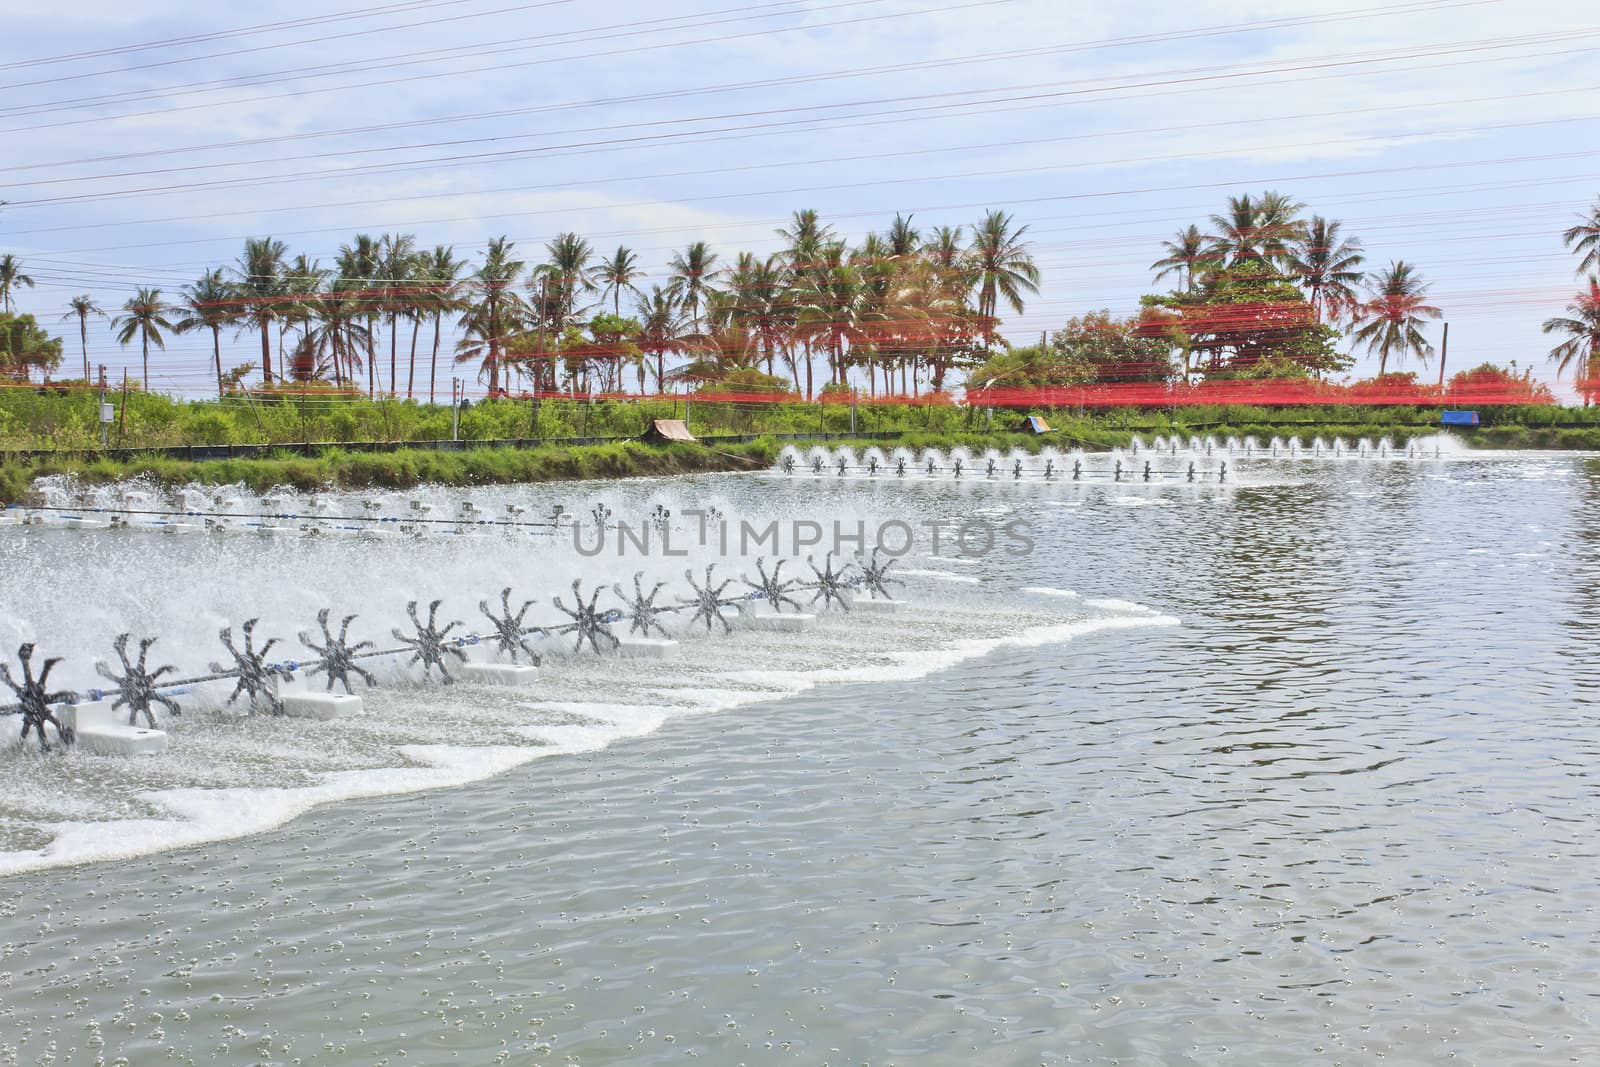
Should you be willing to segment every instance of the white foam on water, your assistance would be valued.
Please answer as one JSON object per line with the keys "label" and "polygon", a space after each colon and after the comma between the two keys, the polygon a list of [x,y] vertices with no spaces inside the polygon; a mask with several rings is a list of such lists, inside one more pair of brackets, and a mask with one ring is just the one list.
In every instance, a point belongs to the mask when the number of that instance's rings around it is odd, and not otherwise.
{"label": "white foam on water", "polygon": [[948,571],[929,569],[904,569],[896,571],[899,575],[931,578],[944,581],[971,584],[978,584],[981,580],[975,576],[958,574]]}
{"label": "white foam on water", "polygon": [[902,683],[922,678],[1005,647],[1034,647],[1065,643],[1096,632],[1178,624],[1179,620],[1128,601],[1085,601],[1092,606],[1121,608],[1124,614],[1040,624],[995,637],[957,639],[937,648],[910,651],[890,650],[869,663],[835,668],[735,671],[717,677],[746,689],[694,686],[647,688],[642,703],[528,700],[520,705],[532,711],[561,714],[579,721],[528,725],[513,731],[535,743],[528,745],[404,745],[394,751],[415,765],[326,772],[314,785],[282,788],[172,788],[145,793],[142,798],[173,817],[169,819],[117,819],[95,822],[55,822],[44,826],[56,836],[39,850],[0,852],[0,875],[123,859],[243,837],[275,829],[318,806],[462,786],[509,772],[541,758],[602,750],[618,740],[651,735],[675,718],[720,712],[778,700],[829,684]]}
{"label": "white foam on water", "polygon": [[1143,614],[1156,614],[1155,610],[1135,602],[1113,598],[1091,598],[1083,601],[1086,607],[1115,612],[1129,612]]}
{"label": "white foam on water", "polygon": [[1035,595],[1059,597],[1071,599],[1079,599],[1082,595],[1073,590],[1053,587],[1031,586],[1022,588],[1023,593]]}
{"label": "white foam on water", "polygon": [[52,824],[56,837],[38,851],[0,853],[0,877],[29,871],[121,859],[246,836],[274,829],[314,808],[333,803],[461,786],[496,775],[560,751],[553,747],[419,745],[400,748],[400,754],[424,766],[329,773],[315,786],[278,789],[242,788],[161,790],[147,794],[145,799],[173,814],[174,818]]}

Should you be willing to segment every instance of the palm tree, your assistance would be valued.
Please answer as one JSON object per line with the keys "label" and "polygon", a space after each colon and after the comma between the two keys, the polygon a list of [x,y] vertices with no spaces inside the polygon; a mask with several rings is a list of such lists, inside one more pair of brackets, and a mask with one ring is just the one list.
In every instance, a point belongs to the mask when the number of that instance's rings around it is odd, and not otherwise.
{"label": "palm tree", "polygon": [[70,311],[61,317],[63,321],[76,317],[80,325],[80,336],[83,358],[84,378],[87,383],[91,377],[90,366],[87,355],[87,319],[91,314],[104,318],[105,314],[90,295],[84,294],[72,298],[69,302]]}
{"label": "palm tree", "polygon": [[1185,292],[1192,292],[1195,287],[1197,268],[1211,259],[1207,252],[1212,242],[1196,225],[1190,225],[1187,229],[1178,231],[1172,240],[1163,242],[1162,247],[1165,255],[1150,265],[1150,269],[1156,272],[1153,280],[1158,282],[1170,274],[1179,274]]}
{"label": "palm tree", "polygon": [[173,324],[164,316],[171,308],[161,300],[161,290],[157,288],[142,288],[122,306],[125,313],[112,319],[111,326],[117,332],[117,341],[126,347],[137,336],[141,340],[143,355],[143,388],[150,391],[148,356],[150,344],[154,343],[156,347],[164,349],[164,339],[160,331],[164,329],[174,329]]}
{"label": "palm tree", "polygon": [[179,333],[187,333],[199,329],[209,329],[212,333],[215,369],[220,397],[224,389],[222,365],[220,353],[220,331],[233,322],[234,310],[232,289],[219,267],[205,272],[198,280],[183,290],[183,303],[179,306],[180,316],[172,327]]}
{"label": "palm tree", "polygon": [[702,241],[692,243],[683,253],[674,254],[669,266],[671,274],[670,284],[673,292],[681,298],[690,311],[693,330],[697,335],[700,331],[700,309],[706,294],[710,289],[709,280],[719,257]]}
{"label": "palm tree", "polygon": [[437,361],[441,336],[441,325],[444,314],[462,310],[460,273],[467,265],[454,257],[453,247],[440,245],[422,257],[419,269],[425,292],[422,308],[432,317],[434,326],[429,378],[429,404],[435,403]]}
{"label": "palm tree", "polygon": [[1361,242],[1355,238],[1345,239],[1340,237],[1341,223],[1314,216],[1310,222],[1291,244],[1286,260],[1291,275],[1308,291],[1318,322],[1322,322],[1325,313],[1336,322],[1358,303],[1356,289],[1365,275],[1358,269],[1364,260]]}
{"label": "palm tree", "polygon": [[8,314],[14,311],[13,290],[24,287],[32,288],[35,284],[33,277],[23,273],[21,262],[11,253],[0,257],[0,310]]}
{"label": "palm tree", "polygon": [[1558,376],[1575,363],[1580,363],[1583,372],[1578,384],[1587,407],[1600,385],[1600,279],[1592,275],[1588,280],[1588,292],[1580,292],[1567,307],[1570,317],[1551,317],[1541,325],[1544,334],[1564,334],[1567,338],[1550,351],[1550,358],[1558,365]]}
{"label": "palm tree", "polygon": [[271,327],[280,316],[286,287],[283,271],[287,249],[283,242],[264,237],[247,240],[244,252],[233,267],[236,280],[234,291],[241,303],[236,321],[240,331],[259,330],[262,362],[263,384],[270,384],[273,378],[271,347]]}
{"label": "palm tree", "polygon": [[903,260],[917,254],[921,247],[921,234],[911,224],[914,216],[903,216],[897,213],[885,238],[886,249],[888,254],[897,260]]}
{"label": "palm tree", "polygon": [[1581,274],[1592,271],[1600,271],[1600,197],[1585,216],[1581,216],[1579,224],[1570,228],[1563,233],[1564,244],[1573,252],[1583,254],[1575,273]]}
{"label": "palm tree", "polygon": [[470,335],[458,345],[458,363],[480,358],[492,396],[500,391],[500,369],[506,337],[525,307],[513,288],[525,267],[525,262],[513,258],[514,243],[503,235],[488,241],[483,265],[470,277],[469,288],[473,298],[459,323]]}
{"label": "palm tree", "polygon": [[1385,374],[1389,358],[1392,354],[1399,360],[1412,353],[1425,363],[1434,351],[1421,332],[1424,320],[1442,318],[1441,309],[1425,303],[1428,287],[1410,264],[1396,260],[1371,285],[1371,297],[1360,309],[1360,319],[1364,324],[1353,335],[1353,342],[1365,345],[1380,356],[1379,377]]}
{"label": "palm tree", "polygon": [[282,353],[282,330],[297,329],[305,336],[311,335],[313,323],[320,311],[322,285],[328,279],[328,272],[320,267],[319,261],[301,253],[285,270],[283,283],[284,297],[280,319],[280,357]]}
{"label": "palm tree", "polygon": [[637,266],[637,254],[624,246],[619,245],[612,257],[601,264],[595,273],[595,278],[600,284],[601,300],[609,293],[613,299],[613,314],[620,317],[620,298],[624,291],[636,297],[640,294],[633,282],[645,275]]}
{"label": "palm tree", "polygon": [[[382,305],[372,292],[376,277],[380,272],[380,247],[378,242],[368,234],[357,234],[352,245],[342,245],[337,262],[339,276],[332,287],[336,292],[347,293],[354,304],[353,314],[348,320],[352,325],[359,320],[365,321],[364,347],[366,352],[365,367],[368,374],[369,396],[375,395],[377,366],[375,357],[376,323]],[[353,331],[345,348],[352,374],[358,361]]]}
{"label": "palm tree", "polygon": [[579,293],[593,290],[593,250],[589,242],[572,232],[563,232],[546,245],[547,261],[535,269],[534,276],[543,286],[552,311],[552,329],[559,336],[578,313],[577,298]]}
{"label": "palm tree", "polygon": [[992,210],[976,225],[969,255],[978,293],[978,309],[986,347],[992,348],[999,300],[1002,296],[1012,309],[1020,314],[1024,309],[1023,293],[1037,293],[1040,273],[1023,238],[1028,226],[1013,227],[1013,218],[1002,211]]}
{"label": "palm tree", "polygon": [[639,298],[636,306],[640,329],[638,345],[646,357],[654,356],[658,394],[664,391],[666,375],[664,360],[666,354],[681,352],[684,347],[681,318],[681,304],[673,292],[658,285],[652,287],[650,293]]}
{"label": "palm tree", "polygon": [[1302,228],[1297,213],[1305,206],[1275,191],[1266,191],[1258,201],[1247,194],[1229,199],[1228,211],[1224,214],[1212,215],[1210,221],[1215,229],[1209,254],[1226,260],[1230,265],[1250,258],[1263,258],[1275,262],[1283,260],[1288,254],[1289,246]]}
{"label": "palm tree", "polygon": [[377,289],[380,305],[388,320],[391,352],[389,389],[391,397],[397,393],[397,324],[400,317],[409,314],[409,294],[416,254],[415,237],[410,234],[385,234],[379,245],[378,269],[380,277]]}

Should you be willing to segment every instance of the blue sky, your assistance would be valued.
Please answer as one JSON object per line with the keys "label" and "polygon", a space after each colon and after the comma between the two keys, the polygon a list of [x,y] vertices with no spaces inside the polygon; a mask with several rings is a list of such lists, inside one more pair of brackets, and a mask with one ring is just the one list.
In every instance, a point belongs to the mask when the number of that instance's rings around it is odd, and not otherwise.
{"label": "blue sky", "polygon": [[[20,308],[54,324],[71,295],[88,291],[112,309],[143,284],[174,294],[207,266],[233,262],[246,236],[270,234],[328,264],[355,232],[403,231],[475,258],[487,236],[509,234],[532,261],[557,231],[577,230],[603,252],[625,242],[660,282],[673,249],[704,238],[724,257],[778,248],[774,230],[805,206],[855,240],[905,211],[922,227],[969,223],[994,206],[1026,222],[1044,285],[1004,333],[1024,341],[1086,309],[1135,310],[1164,238],[1222,208],[1228,195],[1274,187],[1363,239],[1371,267],[1401,258],[1418,265],[1451,324],[1449,369],[1513,360],[1552,380],[1539,322],[1560,311],[1578,287],[1559,235],[1599,193],[1600,16],[1588,4],[1475,0],[1077,5],[1030,0],[826,0],[743,5],[420,0],[324,5],[79,2],[8,13],[1,51],[0,251],[17,252],[39,285],[18,295]],[[156,388],[203,392],[210,355],[207,340],[181,336],[153,361]],[[101,329],[91,335],[91,359],[119,370],[137,363]],[[254,358],[248,337],[223,355],[232,364]]]}

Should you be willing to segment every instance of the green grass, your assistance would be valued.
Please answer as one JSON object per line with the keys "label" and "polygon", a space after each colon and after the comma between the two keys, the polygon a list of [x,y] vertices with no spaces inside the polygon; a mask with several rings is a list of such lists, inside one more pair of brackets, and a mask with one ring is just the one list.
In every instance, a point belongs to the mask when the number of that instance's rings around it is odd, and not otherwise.
{"label": "green grass", "polygon": [[269,458],[190,462],[154,456],[126,461],[103,459],[40,459],[0,466],[0,503],[24,503],[34,479],[47,475],[70,475],[87,484],[101,484],[142,477],[168,487],[189,484],[243,484],[259,492],[283,485],[306,491],[328,488],[405,488],[427,483],[463,486],[660,475],[767,468],[775,461],[780,446],[769,438],[753,442],[712,448],[693,444],[651,445],[635,442],[582,446],[549,446],[525,450],[479,449],[460,452],[405,450],[389,453],[352,453],[333,450],[311,458],[290,454]]}
{"label": "green grass", "polygon": [[[287,395],[268,402],[241,397],[193,402],[132,393],[111,432],[111,444],[140,449],[206,444],[289,445],[310,440],[334,444],[309,458],[298,447],[267,458],[191,462],[152,455],[120,461],[99,456],[94,394],[52,389],[0,390],[0,501],[20,502],[38,475],[65,473],[92,484],[145,476],[167,485],[242,483],[257,489],[286,485],[304,489],[496,484],[742,469],[772,463],[782,443],[769,438],[717,450],[703,445],[649,446],[633,441],[573,446],[553,442],[528,449],[484,447],[456,453],[404,448],[382,454],[339,449],[339,442],[373,441],[400,444],[450,438],[450,408],[408,401]],[[875,406],[863,403],[855,410],[855,428],[863,435],[884,434],[879,443],[918,447],[1038,448],[1047,443],[1096,449],[1128,445],[1133,436],[1232,436],[1370,439],[1388,438],[1397,445],[1439,429],[1439,409],[1349,406],[1271,408],[1237,405],[1155,409],[996,411],[960,408],[945,403]],[[543,400],[537,407],[520,400],[481,401],[460,413],[459,436],[468,443],[518,438],[637,437],[653,418],[683,418],[682,402],[645,398],[621,401]],[[1458,434],[1468,445],[1493,448],[1600,449],[1600,408],[1528,407],[1484,408],[1482,427]],[[843,433],[852,427],[849,405],[790,402],[756,405],[695,402],[690,421],[696,435]],[[1010,432],[1026,414],[1041,414],[1057,432],[1045,439]],[[25,459],[3,453],[20,450],[55,451],[57,455]]]}

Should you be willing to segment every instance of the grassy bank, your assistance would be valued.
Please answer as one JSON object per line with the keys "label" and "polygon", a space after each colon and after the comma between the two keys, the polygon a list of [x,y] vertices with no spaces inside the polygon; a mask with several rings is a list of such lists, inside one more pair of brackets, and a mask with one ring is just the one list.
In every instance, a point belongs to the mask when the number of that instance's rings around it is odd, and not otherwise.
{"label": "grassy bank", "polygon": [[329,451],[311,458],[290,454],[262,459],[193,462],[156,457],[121,462],[104,459],[40,459],[0,466],[0,504],[25,502],[34,479],[47,475],[71,475],[86,484],[105,484],[139,477],[164,486],[243,484],[259,492],[283,485],[306,491],[324,489],[405,488],[422,484],[469,486],[755,469],[772,465],[780,446],[771,439],[711,448],[690,444],[654,445],[632,442],[570,447],[554,446],[522,450],[480,449],[457,452],[407,450],[378,454]]}
{"label": "grassy bank", "polygon": [[[640,436],[653,418],[688,418],[696,435],[806,433],[963,434],[1014,429],[1026,414],[1040,414],[1069,437],[1102,447],[1125,443],[1131,434],[1239,435],[1402,439],[1438,429],[1439,408],[1342,405],[1287,407],[1204,405],[1173,408],[993,410],[958,407],[944,399],[892,404],[807,402],[747,403],[672,400],[646,397],[595,401],[565,399],[481,401],[456,412],[458,437],[466,441]],[[193,445],[274,445],[309,441],[402,443],[450,439],[453,415],[448,404],[286,392],[193,401],[136,393],[112,397],[117,407],[108,435],[110,446],[140,449]],[[0,389],[0,450],[94,450],[100,446],[95,394],[74,389]],[[1600,409],[1532,405],[1482,408],[1483,429],[1463,439],[1501,448],[1514,441],[1525,447],[1595,447],[1587,433],[1600,440]]]}

